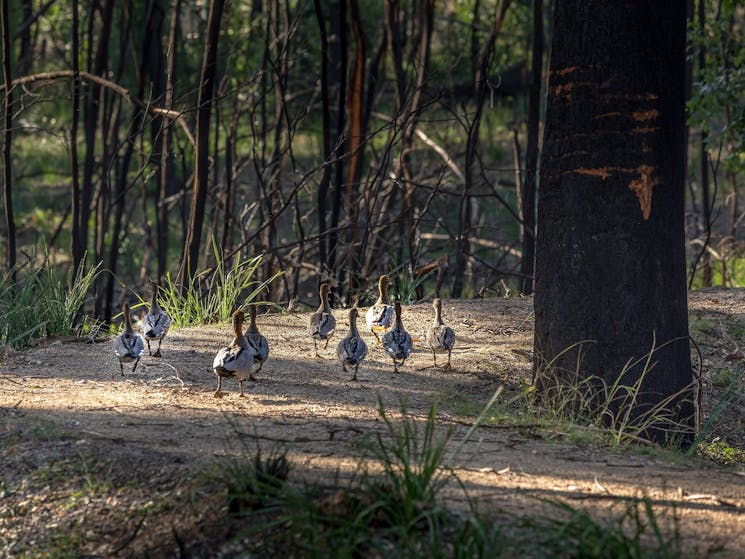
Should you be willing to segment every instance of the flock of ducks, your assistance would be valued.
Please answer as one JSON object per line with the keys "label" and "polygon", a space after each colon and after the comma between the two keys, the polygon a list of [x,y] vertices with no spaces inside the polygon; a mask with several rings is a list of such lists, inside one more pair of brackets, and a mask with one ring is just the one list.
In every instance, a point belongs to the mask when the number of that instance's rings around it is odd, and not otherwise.
{"label": "flock of ducks", "polygon": [[[256,324],[256,308],[253,304],[249,308],[249,325],[244,334],[243,327],[245,316],[243,310],[236,310],[231,317],[234,338],[229,345],[219,350],[214,358],[212,367],[217,379],[216,397],[222,396],[222,379],[227,378],[236,379],[239,384],[240,396],[244,396],[243,382],[256,380],[254,374],[260,371],[269,354],[268,340],[260,333]],[[150,356],[161,357],[160,346],[168,331],[172,321],[168,314],[157,303],[158,285],[151,281],[152,295],[149,310],[142,322],[142,336],[133,330],[129,305],[123,303],[124,330],[115,338],[114,349],[120,365],[120,374],[124,374],[124,363],[134,363],[132,370],[134,373],[147,345]],[[366,311],[365,318],[367,326],[376,339],[376,345],[381,346],[393,361],[395,373],[403,365],[412,351],[413,341],[403,324],[401,303],[397,301],[391,306],[388,297],[389,275],[381,275],[378,284],[379,296],[375,303]],[[358,310],[356,306],[349,310],[349,331],[338,343],[336,353],[344,371],[353,370],[352,380],[356,381],[358,368],[368,353],[368,347],[357,328]],[[329,284],[324,282],[319,287],[320,306],[309,318],[308,332],[314,344],[315,357],[321,357],[318,351],[318,342],[324,342],[324,351],[336,330],[336,321],[329,303]],[[447,363],[444,368],[451,369],[451,354],[455,341],[455,332],[443,322],[441,299],[435,297],[433,304],[436,317],[426,333],[426,342],[432,352],[435,368],[438,353],[447,353]],[[158,341],[156,352],[151,352],[151,343]]]}

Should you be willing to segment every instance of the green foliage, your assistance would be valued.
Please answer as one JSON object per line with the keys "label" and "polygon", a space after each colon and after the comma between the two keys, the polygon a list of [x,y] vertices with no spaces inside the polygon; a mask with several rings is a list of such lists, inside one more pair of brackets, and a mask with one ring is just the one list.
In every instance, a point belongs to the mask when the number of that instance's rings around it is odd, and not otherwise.
{"label": "green foliage", "polygon": [[[745,258],[737,257],[727,258],[725,259],[726,269],[726,273],[724,273],[720,261],[716,263],[712,262],[711,271],[712,285],[745,286]],[[703,269],[699,265],[691,285],[692,289],[699,289],[705,287],[703,279]]]}
{"label": "green foliage", "polygon": [[[245,527],[238,535],[246,553],[262,556],[317,558],[328,557],[350,558],[371,556],[405,558],[448,558],[457,559],[514,557],[518,554],[539,557],[636,558],[647,557],[663,559],[682,557],[674,508],[671,516],[674,528],[670,535],[662,526],[649,498],[624,501],[620,512],[615,508],[601,520],[560,500],[543,500],[544,509],[529,516],[518,517],[504,513],[486,515],[476,512],[475,503],[466,496],[471,509],[457,513],[444,507],[441,491],[449,484],[459,483],[454,471],[448,466],[446,448],[452,439],[452,430],[438,427],[434,405],[424,421],[408,415],[403,405],[401,419],[394,422],[380,403],[379,414],[384,426],[383,432],[369,435],[360,445],[364,452],[357,465],[357,473],[342,486],[338,476],[330,486],[295,487],[287,481],[288,466],[284,452],[274,452],[265,460],[258,451],[253,457],[245,454],[229,468],[222,468],[222,483],[227,489],[229,512],[239,502],[239,515],[248,517]],[[498,390],[474,423],[480,423],[499,395]],[[459,445],[451,456],[458,456]]]}
{"label": "green foliage", "polygon": [[438,436],[436,421],[436,407],[432,405],[423,429],[417,420],[406,416],[406,408],[402,406],[403,419],[395,425],[386,414],[383,404],[379,401],[378,413],[385,426],[385,437],[377,432],[372,439],[361,444],[371,457],[383,466],[383,479],[367,478],[366,483],[377,504],[381,522],[401,530],[404,539],[418,524],[436,522],[436,517],[442,514],[437,505],[437,495],[454,474],[442,464],[448,442],[453,434],[451,428]]}
{"label": "green foliage", "polygon": [[693,85],[693,94],[688,106],[690,123],[708,133],[709,148],[716,152],[723,148],[722,161],[727,168],[737,173],[745,172],[745,104],[742,93],[745,89],[745,45],[740,41],[734,27],[741,24],[740,3],[735,1],[719,2],[716,10],[713,1],[707,11],[709,15],[703,30],[696,23],[690,34],[693,49],[705,48],[707,61],[704,67],[698,69],[698,78]]}
{"label": "green foliage", "polygon": [[[242,261],[240,253],[234,257],[232,266],[228,268],[221,259],[217,247],[213,241],[216,265],[214,269],[205,270],[197,274],[182,292],[177,281],[167,274],[161,287],[159,302],[164,311],[172,317],[174,328],[228,321],[232,313],[239,308],[244,309],[273,281],[282,274],[280,272],[265,281],[257,281],[254,277],[262,262],[261,256]],[[243,302],[239,303],[242,296]]]}
{"label": "green foliage", "polygon": [[745,465],[745,451],[741,449],[734,447],[725,439],[716,437],[710,442],[701,442],[697,448],[698,454],[716,462],[724,464],[740,464]]}
{"label": "green foliage", "polygon": [[24,347],[34,338],[43,338],[55,335],[82,335],[98,331],[99,325],[86,316],[78,316],[85,302],[90,287],[100,272],[100,264],[84,269],[80,268],[74,277],[69,271],[65,272],[50,261],[49,256],[45,252],[42,265],[37,265],[32,254],[27,263],[15,268],[16,282],[11,274],[5,274],[0,281],[0,347]]}

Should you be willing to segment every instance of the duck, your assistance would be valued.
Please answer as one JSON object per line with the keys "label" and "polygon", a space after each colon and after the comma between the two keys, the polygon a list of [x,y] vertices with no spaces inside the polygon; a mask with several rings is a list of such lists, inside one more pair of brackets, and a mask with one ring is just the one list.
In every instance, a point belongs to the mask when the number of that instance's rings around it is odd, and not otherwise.
{"label": "duck", "polygon": [[358,309],[354,307],[349,310],[349,330],[346,336],[337,344],[337,355],[342,365],[343,371],[348,373],[347,366],[354,367],[354,374],[351,380],[356,381],[359,364],[363,361],[367,354],[368,349],[366,344],[360,335],[357,327]]}
{"label": "duck", "polygon": [[445,365],[444,369],[451,369],[451,352],[455,342],[455,334],[454,330],[445,324],[442,319],[442,306],[440,298],[436,297],[433,301],[433,306],[435,313],[435,317],[431,327],[427,331],[426,336],[426,340],[433,354],[434,366],[437,367],[436,358],[436,354],[447,351],[448,357],[447,365]]}
{"label": "duck", "polygon": [[[260,372],[269,354],[269,345],[266,337],[261,334],[258,329],[256,323],[257,310],[255,305],[251,305],[249,308],[250,323],[245,335],[249,345],[253,353],[253,363],[259,365],[255,372]],[[249,375],[249,380],[256,380],[251,372]]]}
{"label": "duck", "polygon": [[365,317],[367,326],[374,335],[379,346],[381,342],[378,332],[386,332],[393,326],[394,318],[394,307],[388,303],[388,295],[387,290],[390,283],[390,277],[384,274],[380,276],[378,283],[379,296],[375,303],[367,310]]}
{"label": "duck", "polygon": [[124,375],[123,363],[134,363],[131,373],[135,372],[139,361],[144,352],[145,345],[142,337],[133,330],[131,320],[130,309],[129,304],[125,302],[122,307],[122,312],[124,319],[125,330],[115,338],[114,347],[114,351],[119,361],[121,375]]}
{"label": "duck", "polygon": [[[147,344],[149,355],[156,357],[161,357],[160,347],[162,342],[168,331],[172,321],[170,317],[159,305],[157,300],[159,287],[156,282],[151,282],[152,292],[152,298],[149,310],[145,316],[142,323],[142,334]],[[154,354],[152,353],[150,343],[158,340],[158,346]]]}
{"label": "duck", "polygon": [[213,370],[218,380],[217,389],[214,396],[221,397],[221,384],[223,378],[235,378],[239,381],[240,397],[244,397],[243,383],[246,379],[250,378],[254,361],[253,352],[246,337],[242,334],[242,326],[245,318],[244,311],[236,310],[232,316],[232,323],[234,338],[230,345],[219,350],[213,361]]}
{"label": "duck", "polygon": [[401,317],[401,305],[399,301],[394,302],[394,311],[395,319],[393,327],[382,336],[382,346],[394,362],[394,372],[398,372],[398,367],[402,366],[411,353],[413,344],[411,335],[404,328]]}
{"label": "duck", "polygon": [[320,305],[316,312],[310,315],[308,327],[309,333],[314,342],[315,356],[320,358],[318,351],[317,342],[325,339],[324,350],[327,348],[329,340],[333,335],[336,326],[336,322],[328,302],[329,284],[325,282],[319,286]]}

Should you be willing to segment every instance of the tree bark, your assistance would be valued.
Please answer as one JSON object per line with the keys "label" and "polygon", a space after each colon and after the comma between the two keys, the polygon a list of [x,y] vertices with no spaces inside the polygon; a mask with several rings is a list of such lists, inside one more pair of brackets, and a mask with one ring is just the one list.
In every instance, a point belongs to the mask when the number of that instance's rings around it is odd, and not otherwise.
{"label": "tree bark", "polygon": [[3,49],[2,60],[4,82],[6,86],[6,93],[4,97],[4,113],[3,166],[3,190],[6,232],[8,236],[7,245],[6,263],[8,271],[15,280],[16,250],[16,235],[13,211],[12,192],[12,149],[13,91],[9,85],[12,81],[11,64],[11,46],[9,33],[9,17],[8,0],[2,0],[1,11],[1,29]]}
{"label": "tree bark", "polygon": [[[82,188],[80,195],[80,210],[78,227],[83,250],[87,249],[88,230],[93,190],[93,179],[95,164],[95,150],[97,138],[98,119],[101,108],[105,102],[104,96],[105,92],[98,83],[92,82],[88,88],[83,107],[83,119],[85,147],[83,166]],[[108,65],[109,41],[112,26],[114,1],[106,0],[103,6],[102,13],[101,28],[94,62],[92,70],[93,75],[104,77]],[[102,135],[106,132],[102,130]]]}
{"label": "tree bark", "polygon": [[520,271],[523,275],[521,279],[520,292],[527,295],[533,293],[533,282],[535,247],[535,211],[537,183],[537,166],[539,150],[539,137],[543,49],[543,0],[533,0],[533,15],[531,71],[528,99],[527,137],[526,151],[525,176],[522,193],[522,251]]}
{"label": "tree bark", "polygon": [[352,32],[354,38],[355,50],[350,80],[350,88],[348,97],[349,129],[348,141],[349,147],[349,158],[347,172],[346,187],[347,191],[346,198],[349,228],[346,238],[346,252],[344,266],[347,272],[347,292],[351,298],[357,293],[359,278],[354,271],[360,269],[359,265],[360,261],[357,253],[360,238],[358,202],[364,152],[365,129],[363,131],[363,100],[365,84],[367,47],[358,5],[358,0],[348,0]]}
{"label": "tree bark", "polygon": [[332,271],[339,282],[334,294],[339,297],[343,293],[344,271],[343,266],[337,266],[337,257],[341,212],[345,190],[345,172],[346,162],[344,156],[347,152],[348,141],[346,135],[346,103],[348,55],[348,41],[346,7],[346,0],[339,0],[336,9],[336,16],[332,24],[332,29],[338,38],[335,42],[335,62],[336,120],[335,146],[333,151],[334,163],[334,187],[330,227],[328,260],[327,267]]}
{"label": "tree bark", "polygon": [[30,68],[33,57],[33,50],[31,38],[31,25],[24,25],[26,21],[30,21],[33,16],[32,0],[22,0],[22,16],[23,20],[22,29],[17,33],[21,40],[21,47],[17,70],[19,75],[24,75],[28,73]]}
{"label": "tree bark", "polygon": [[[160,165],[160,206],[158,210],[160,216],[158,222],[158,276],[161,280],[168,270],[168,244],[169,234],[168,209],[165,200],[174,192],[174,169],[171,144],[171,128],[169,123],[164,123],[162,130],[162,139]],[[173,85],[179,16],[180,14],[181,0],[173,0],[168,40],[168,45],[165,78],[164,108],[170,111],[173,103]]]}
{"label": "tree bark", "polygon": [[72,170],[72,187],[71,200],[72,215],[71,248],[74,273],[78,270],[83,261],[86,243],[81,231],[82,215],[82,203],[79,180],[79,167],[77,143],[78,123],[80,108],[80,88],[79,51],[79,25],[78,0],[72,0],[72,70],[73,74],[72,93],[73,113],[72,117],[70,146]]}
{"label": "tree bark", "polygon": [[216,74],[217,49],[222,15],[225,0],[212,0],[209,13],[198,97],[194,182],[191,208],[180,278],[182,289],[188,286],[189,282],[196,274],[206,202],[208,175],[209,177],[209,138],[210,120]]}
{"label": "tree bark", "polygon": [[[684,90],[686,23],[685,3],[672,0],[631,4],[605,0],[572,0],[556,3],[549,75],[547,111],[541,165],[541,193],[538,208],[535,297],[535,376],[539,394],[546,395],[555,387],[600,377],[610,386],[623,372],[622,386],[640,382],[640,390],[628,411],[637,418],[658,404],[671,411],[670,421],[655,422],[645,435],[660,441],[671,434],[673,424],[693,427],[692,376],[689,349],[685,272],[684,196]],[[645,357],[652,351],[651,366],[645,371]],[[619,413],[617,402],[610,402],[611,409]]]}
{"label": "tree bark", "polygon": [[331,101],[329,89],[329,73],[328,36],[326,28],[325,17],[319,0],[314,0],[314,7],[319,29],[321,48],[321,92],[322,114],[322,137],[323,159],[326,164],[323,166],[322,175],[318,188],[317,197],[317,208],[319,223],[319,269],[321,270],[328,265],[329,256],[329,234],[327,230],[327,217],[328,205],[327,201],[332,169],[328,163],[331,159],[332,154],[331,145],[331,126],[330,107]]}

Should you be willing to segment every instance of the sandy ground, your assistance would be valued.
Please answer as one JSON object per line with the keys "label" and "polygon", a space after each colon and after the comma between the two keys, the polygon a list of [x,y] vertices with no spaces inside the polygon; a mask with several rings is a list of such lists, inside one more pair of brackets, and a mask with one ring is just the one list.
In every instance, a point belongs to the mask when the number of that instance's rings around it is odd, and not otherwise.
{"label": "sandy ground", "polygon": [[[0,364],[0,552],[10,556],[34,539],[47,543],[68,529],[90,556],[177,556],[177,549],[201,538],[218,542],[222,534],[210,519],[219,505],[214,497],[186,490],[196,473],[247,448],[286,448],[293,463],[293,476],[317,481],[352,474],[358,462],[356,443],[365,434],[384,431],[377,407],[380,400],[393,418],[398,417],[403,400],[412,416],[424,419],[432,402],[437,400],[439,425],[454,428],[453,451],[482,407],[502,383],[510,395],[529,379],[532,338],[532,299],[443,301],[443,316],[458,334],[450,371],[432,367],[432,356],[421,340],[399,374],[369,333],[363,333],[371,349],[354,382],[335,360],[335,339],[318,360],[306,333],[307,314],[260,315],[258,325],[271,344],[271,355],[256,383],[246,383],[246,398],[238,397],[236,381],[225,380],[223,398],[213,397],[217,381],[211,369],[213,354],[232,339],[228,324],[172,331],[162,345],[163,358],[145,357],[133,375],[129,366],[122,378],[110,343],[65,343],[55,340],[28,351],[9,353]],[[537,506],[535,497],[560,498],[602,514],[624,497],[649,496],[672,523],[672,504],[692,557],[745,557],[745,467],[718,465],[699,458],[671,457],[665,453],[602,447],[576,441],[569,433],[528,423],[522,426],[484,425],[477,430],[459,454],[448,459],[482,510],[496,507],[524,513]],[[705,412],[710,413],[722,396],[722,375],[738,378],[738,392],[716,432],[733,445],[743,447],[743,356],[737,341],[745,332],[745,290],[706,290],[690,294],[692,329],[703,358]],[[430,303],[404,307],[404,323],[413,336],[422,336],[432,317]],[[338,337],[346,330],[346,311],[337,311]],[[462,492],[454,488],[447,493],[454,507],[464,500]]]}

